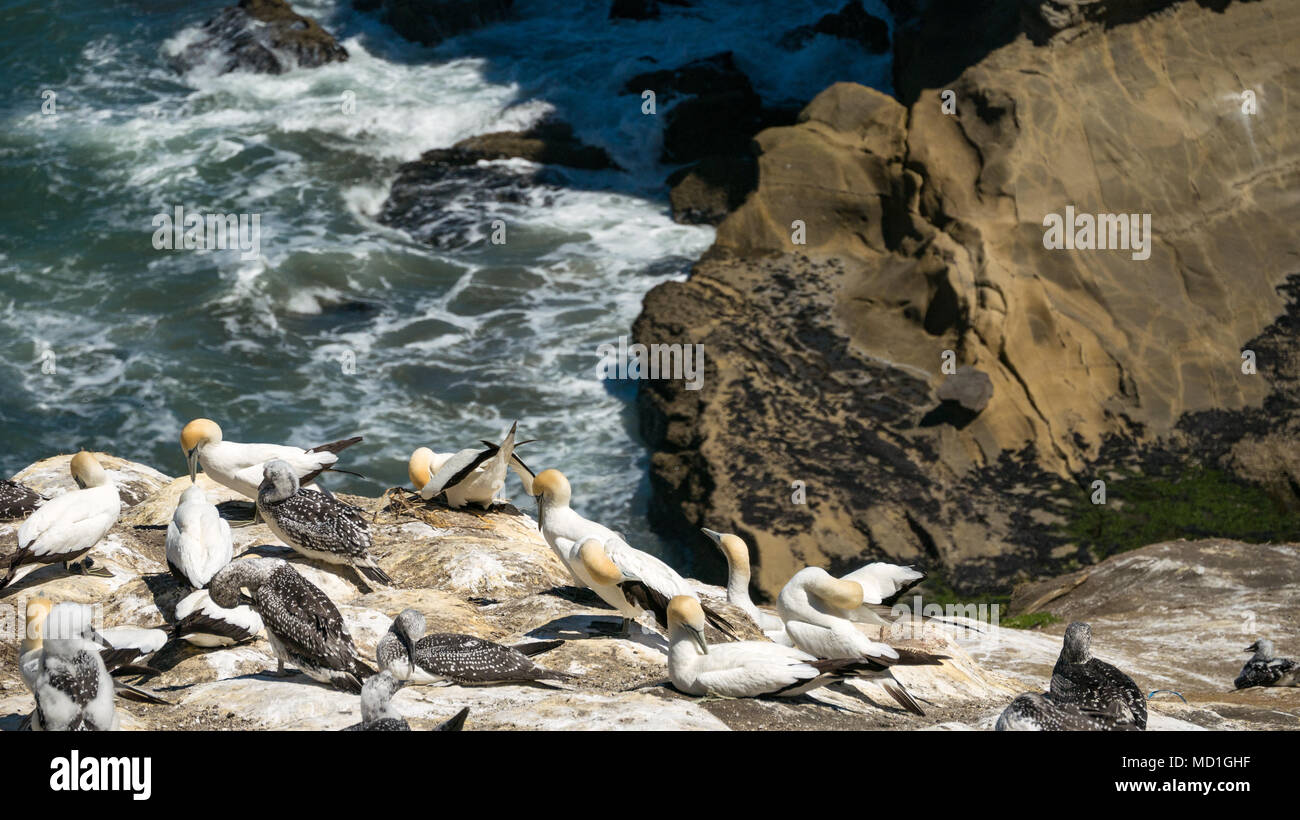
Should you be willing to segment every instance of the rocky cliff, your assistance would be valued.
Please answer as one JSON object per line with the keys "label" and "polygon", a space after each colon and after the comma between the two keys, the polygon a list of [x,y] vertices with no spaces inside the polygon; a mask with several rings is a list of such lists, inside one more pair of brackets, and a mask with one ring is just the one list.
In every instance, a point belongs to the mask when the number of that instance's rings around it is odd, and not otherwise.
{"label": "rocky cliff", "polygon": [[[672,381],[642,382],[643,425],[653,453],[654,521],[671,532],[701,525],[739,532],[754,546],[757,588],[770,595],[804,563],[841,567],[873,555],[943,570],[957,587],[1005,586],[1015,576],[1094,560],[1066,530],[1073,500],[1123,467],[1205,464],[1275,491],[1280,503],[1295,503],[1300,487],[1292,458],[1297,403],[1296,326],[1287,276],[1296,274],[1300,124],[1288,93],[1300,80],[1300,14],[1294,4],[1258,1],[1215,8],[1184,2],[1142,18],[1135,4],[1094,4],[1076,19],[1035,6],[1024,14],[1039,22],[967,68],[946,87],[919,92],[910,106],[860,85],[834,84],[804,108],[796,125],[758,134],[758,189],[719,226],[716,244],[685,281],[664,284],[649,293],[634,332],[641,343],[703,343],[708,377],[698,392]],[[1125,250],[1055,250],[1044,247],[1048,220],[1100,214],[1120,245],[1118,215],[1140,229],[1150,215],[1147,257],[1132,234]],[[945,362],[986,376],[993,393],[982,410],[952,399],[972,392],[961,384],[946,388]],[[1246,348],[1255,353],[1255,373],[1242,366]]]}

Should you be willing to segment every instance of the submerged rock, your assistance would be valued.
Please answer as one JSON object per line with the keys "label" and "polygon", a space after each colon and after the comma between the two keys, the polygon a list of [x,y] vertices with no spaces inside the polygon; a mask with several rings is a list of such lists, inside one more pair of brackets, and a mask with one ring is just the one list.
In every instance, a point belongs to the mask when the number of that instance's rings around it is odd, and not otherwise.
{"label": "submerged rock", "polygon": [[354,0],[353,7],[364,11],[379,10],[382,19],[404,38],[426,45],[436,45],[448,37],[504,19],[509,16],[514,0]]}
{"label": "submerged rock", "polygon": [[308,68],[348,60],[348,51],[313,19],[299,14],[284,0],[239,0],[237,5],[225,8],[201,27],[198,40],[188,45],[172,59],[178,69],[184,71],[202,64],[212,64],[220,74],[238,71],[279,74],[296,67]]}
{"label": "submerged rock", "polygon": [[815,35],[823,34],[857,43],[870,53],[879,54],[888,51],[890,43],[889,28],[885,21],[867,12],[859,0],[850,0],[840,11],[824,15],[816,23],[795,28],[783,35],[779,43],[783,48],[794,50],[801,48]]}

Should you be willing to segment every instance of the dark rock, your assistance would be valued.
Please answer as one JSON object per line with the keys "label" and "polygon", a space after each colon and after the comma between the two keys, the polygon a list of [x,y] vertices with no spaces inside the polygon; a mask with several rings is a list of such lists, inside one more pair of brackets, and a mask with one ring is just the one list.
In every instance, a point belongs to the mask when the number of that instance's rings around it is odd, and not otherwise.
{"label": "dark rock", "polygon": [[604,149],[582,143],[573,133],[571,126],[564,122],[547,120],[525,131],[497,132],[468,138],[447,149],[437,149],[425,153],[419,161],[458,165],[470,165],[482,160],[519,158],[542,164],[558,165],[587,170],[602,170],[618,168]]}
{"label": "dark rock", "polygon": [[686,224],[718,224],[731,212],[740,206],[746,197],[757,185],[757,162],[751,155],[736,156],[711,156],[676,171],[667,180],[671,188],[669,196],[674,220]]}
{"label": "dark rock", "polygon": [[623,94],[639,94],[648,89],[654,91],[659,102],[667,102],[679,96],[734,92],[753,92],[752,87],[746,75],[736,66],[732,52],[723,52],[684,64],[675,69],[646,72],[630,78],[623,86]]}
{"label": "dark rock", "polygon": [[609,15],[611,19],[645,20],[658,18],[660,14],[658,0],[613,0]]}
{"label": "dark rock", "polygon": [[962,366],[942,383],[936,392],[940,401],[954,401],[967,409],[977,413],[985,409],[993,394],[993,382],[987,374],[971,366]]}
{"label": "dark rock", "polygon": [[435,45],[452,36],[505,19],[511,11],[513,0],[360,0],[370,8],[381,7],[381,18],[404,38],[426,45]]}
{"label": "dark rock", "polygon": [[803,47],[815,34],[823,34],[859,43],[868,53],[879,54],[888,51],[890,43],[889,27],[885,21],[867,12],[859,0],[850,0],[839,12],[827,14],[813,24],[798,27],[787,32],[779,42],[780,47],[790,50],[796,50]]}
{"label": "dark rock", "polygon": [[348,60],[348,52],[314,20],[296,13],[285,0],[241,0],[237,5],[225,8],[202,26],[203,36],[174,58],[175,68],[184,71],[212,60],[219,61],[219,72],[248,71],[258,73],[280,74],[295,67],[311,67]]}

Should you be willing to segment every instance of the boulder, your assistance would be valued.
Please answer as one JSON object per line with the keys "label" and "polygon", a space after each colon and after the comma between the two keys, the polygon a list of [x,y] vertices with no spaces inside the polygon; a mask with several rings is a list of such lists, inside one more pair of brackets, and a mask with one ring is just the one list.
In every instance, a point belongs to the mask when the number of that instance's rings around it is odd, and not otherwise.
{"label": "boulder", "polygon": [[505,19],[511,12],[514,0],[363,0],[359,3],[354,0],[354,7],[366,11],[378,9],[382,19],[404,38],[426,45],[436,45],[449,37]]}
{"label": "boulder", "polygon": [[814,35],[823,34],[856,43],[869,53],[880,54],[888,51],[890,44],[889,26],[885,21],[867,12],[859,0],[850,0],[838,12],[826,14],[815,23],[794,28],[783,35],[779,42],[781,47],[791,50],[802,48]]}
{"label": "boulder", "polygon": [[348,51],[313,19],[299,14],[284,0],[240,0],[237,4],[223,9],[201,27],[198,39],[173,56],[174,66],[183,71],[202,65],[214,65],[219,74],[237,71],[279,74],[296,67],[308,68],[348,60]]}

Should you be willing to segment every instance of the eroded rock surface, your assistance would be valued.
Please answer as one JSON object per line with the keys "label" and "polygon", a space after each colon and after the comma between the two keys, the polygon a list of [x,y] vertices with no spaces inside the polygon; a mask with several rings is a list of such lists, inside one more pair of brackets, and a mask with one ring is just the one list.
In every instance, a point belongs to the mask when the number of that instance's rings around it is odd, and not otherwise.
{"label": "eroded rock surface", "polygon": [[[668,282],[649,293],[635,329],[638,342],[704,344],[708,376],[699,392],[671,380],[642,383],[643,430],[653,449],[656,525],[684,536],[697,526],[739,532],[756,550],[756,587],[771,596],[805,562],[840,568],[874,556],[943,569],[957,587],[986,587],[1090,558],[1060,531],[1063,499],[1108,467],[1159,455],[1170,461],[1204,459],[1239,479],[1267,484],[1290,496],[1297,418],[1296,324],[1291,293],[1300,177],[1300,130],[1285,94],[1300,81],[1300,58],[1286,45],[1300,35],[1300,13],[1286,3],[1258,2],[1212,10],[1187,2],[1130,24],[1080,26],[1040,47],[1024,35],[989,54],[954,81],[955,111],[947,114],[937,91],[926,91],[909,107],[863,86],[837,83],[810,102],[794,126],[759,133],[759,188],[719,226],[716,244],[685,282]],[[1069,207],[1090,214],[1150,214],[1153,237],[1145,261],[1130,250],[1064,251],[1044,248],[1044,219]],[[990,379],[992,396],[978,416],[938,413],[944,351]],[[1242,373],[1242,349],[1256,351],[1259,373]],[[1258,106],[1247,113],[1245,89]]]}

